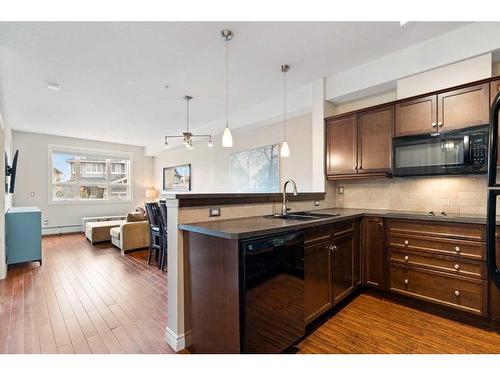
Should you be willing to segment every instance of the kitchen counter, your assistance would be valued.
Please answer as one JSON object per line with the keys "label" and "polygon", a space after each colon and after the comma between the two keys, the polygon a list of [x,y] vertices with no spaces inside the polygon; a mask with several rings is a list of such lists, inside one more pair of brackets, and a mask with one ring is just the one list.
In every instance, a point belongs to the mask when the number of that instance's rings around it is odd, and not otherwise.
{"label": "kitchen counter", "polygon": [[350,219],[361,217],[377,217],[401,219],[417,219],[431,221],[482,224],[486,223],[486,215],[470,215],[450,214],[446,216],[439,215],[431,216],[421,212],[394,211],[386,210],[361,209],[333,208],[331,209],[316,210],[310,212],[325,213],[338,213],[338,216],[305,221],[260,216],[244,218],[184,224],[179,224],[179,229],[221,238],[239,240],[264,235],[272,234],[292,230],[304,229],[320,225],[333,223]]}

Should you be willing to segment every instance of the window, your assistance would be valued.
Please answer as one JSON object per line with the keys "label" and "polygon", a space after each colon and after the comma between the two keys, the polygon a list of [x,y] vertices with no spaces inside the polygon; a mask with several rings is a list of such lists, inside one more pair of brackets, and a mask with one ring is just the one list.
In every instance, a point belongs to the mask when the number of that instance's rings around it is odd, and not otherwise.
{"label": "window", "polygon": [[50,202],[56,202],[123,201],[130,201],[132,196],[130,180],[131,162],[131,155],[127,153],[119,153],[58,146],[49,146],[49,157],[51,165]]}

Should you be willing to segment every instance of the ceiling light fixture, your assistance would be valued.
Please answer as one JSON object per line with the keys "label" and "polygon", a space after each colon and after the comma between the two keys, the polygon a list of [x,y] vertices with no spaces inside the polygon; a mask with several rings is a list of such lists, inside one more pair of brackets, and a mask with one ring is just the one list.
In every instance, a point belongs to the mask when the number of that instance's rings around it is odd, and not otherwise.
{"label": "ceiling light fixture", "polygon": [[193,150],[192,138],[208,138],[208,148],[213,146],[212,142],[211,135],[196,135],[191,132],[189,128],[189,103],[194,97],[186,95],[182,98],[186,101],[186,131],[179,135],[165,136],[165,140],[164,142],[165,148],[169,148],[169,142],[168,142],[170,138],[183,138],[183,145],[188,149]]}
{"label": "ceiling light fixture", "polygon": [[227,29],[221,30],[221,34],[225,42],[225,83],[226,99],[225,97],[226,113],[225,128],[223,133],[222,144],[223,147],[228,148],[233,146],[233,141],[231,132],[229,128],[229,123],[228,119],[229,113],[229,85],[228,62],[228,42],[232,39],[233,35],[232,31]]}
{"label": "ceiling light fixture", "polygon": [[60,85],[58,83],[54,82],[47,82],[47,88],[53,90],[57,91],[60,90]]}
{"label": "ceiling light fixture", "polygon": [[408,23],[410,21],[401,21],[399,22],[401,27]]}
{"label": "ceiling light fixture", "polygon": [[283,74],[283,117],[284,135],[284,139],[281,148],[280,153],[281,157],[289,157],[290,155],[290,150],[287,141],[287,129],[286,106],[286,74],[289,70],[289,65],[283,64],[285,65],[281,65],[280,69]]}

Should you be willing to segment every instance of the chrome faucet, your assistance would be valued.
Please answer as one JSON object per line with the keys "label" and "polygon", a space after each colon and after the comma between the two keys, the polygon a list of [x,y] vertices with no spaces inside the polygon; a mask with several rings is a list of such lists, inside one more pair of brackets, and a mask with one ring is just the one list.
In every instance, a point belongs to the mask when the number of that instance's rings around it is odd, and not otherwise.
{"label": "chrome faucet", "polygon": [[289,209],[287,205],[286,194],[286,190],[288,183],[292,183],[293,191],[293,195],[296,196],[297,196],[297,187],[295,182],[291,178],[284,183],[283,192],[283,200],[281,216],[286,216]]}

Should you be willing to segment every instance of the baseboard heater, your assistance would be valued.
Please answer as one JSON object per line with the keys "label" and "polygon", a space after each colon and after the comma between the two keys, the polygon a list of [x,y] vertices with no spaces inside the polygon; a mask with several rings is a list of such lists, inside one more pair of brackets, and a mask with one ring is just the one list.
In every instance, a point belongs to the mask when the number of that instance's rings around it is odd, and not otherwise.
{"label": "baseboard heater", "polygon": [[81,232],[82,228],[80,224],[73,224],[75,225],[70,225],[52,226],[42,227],[42,235],[61,234],[66,233],[70,233]]}

